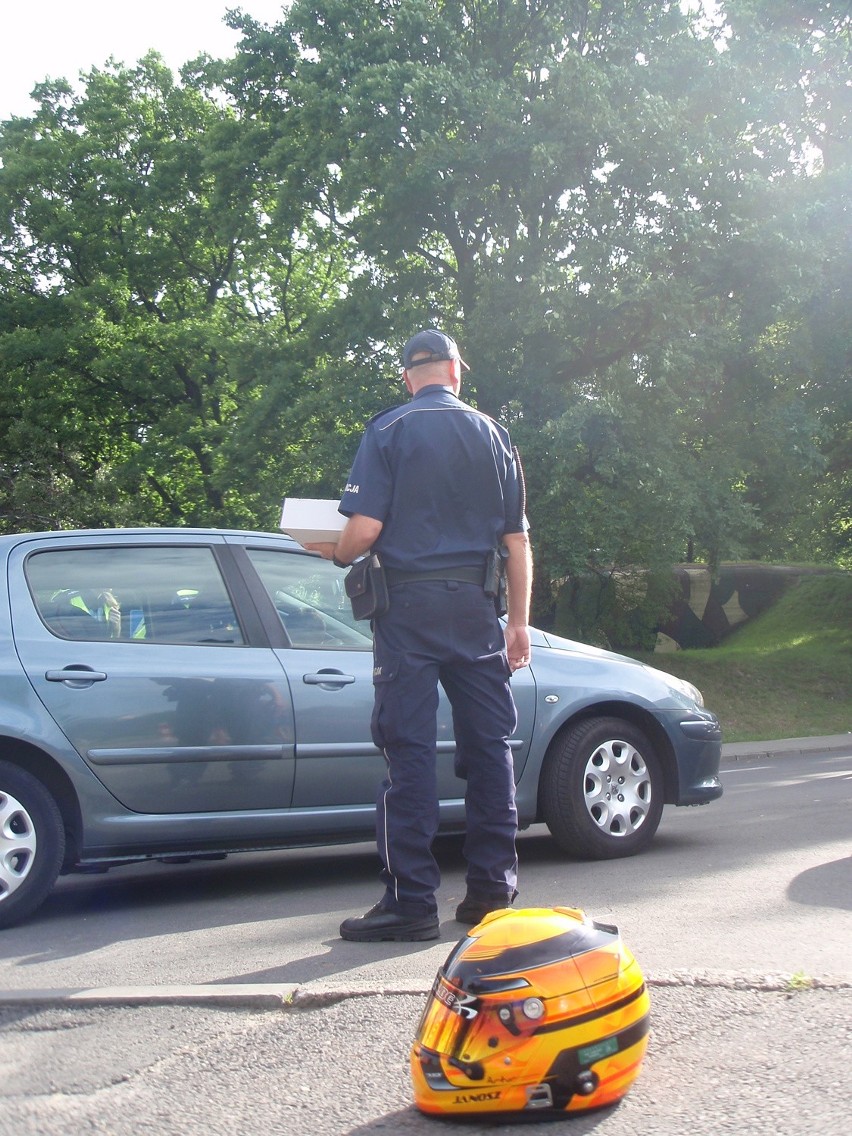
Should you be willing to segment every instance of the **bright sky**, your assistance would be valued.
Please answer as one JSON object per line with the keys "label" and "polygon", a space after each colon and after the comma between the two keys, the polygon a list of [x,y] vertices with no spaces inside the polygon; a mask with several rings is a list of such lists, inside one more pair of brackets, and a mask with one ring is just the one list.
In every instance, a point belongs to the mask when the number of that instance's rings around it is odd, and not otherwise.
{"label": "bright sky", "polygon": [[128,65],[135,64],[150,48],[159,52],[173,71],[203,51],[218,59],[232,55],[239,37],[222,23],[226,8],[239,8],[265,24],[279,20],[286,0],[142,0],[141,4],[121,0],[0,0],[0,121],[15,115],[30,116],[36,108],[29,95],[35,84],[47,78],[77,80],[80,72],[103,65],[110,56]]}

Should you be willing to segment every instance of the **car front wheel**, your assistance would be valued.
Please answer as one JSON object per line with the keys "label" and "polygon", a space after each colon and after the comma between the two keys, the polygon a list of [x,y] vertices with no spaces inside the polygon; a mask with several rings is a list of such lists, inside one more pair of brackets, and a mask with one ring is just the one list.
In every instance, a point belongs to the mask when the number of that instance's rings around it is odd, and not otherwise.
{"label": "car front wheel", "polygon": [[646,735],[630,723],[617,718],[588,719],[572,727],[554,742],[545,760],[540,789],[540,799],[543,818],[560,848],[573,856],[583,859],[607,859],[633,855],[645,849],[651,842],[660,822],[663,806],[663,785],[660,764]]}
{"label": "car front wheel", "polygon": [[0,928],[9,927],[29,916],[42,903],[53,887],[62,865],[65,846],[64,828],[61,815],[53,798],[39,780],[11,763],[0,761]]}

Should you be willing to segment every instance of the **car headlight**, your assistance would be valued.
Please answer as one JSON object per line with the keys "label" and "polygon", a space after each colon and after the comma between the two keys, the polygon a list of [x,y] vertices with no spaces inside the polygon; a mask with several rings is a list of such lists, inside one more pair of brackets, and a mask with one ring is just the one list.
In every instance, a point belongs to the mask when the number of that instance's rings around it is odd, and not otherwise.
{"label": "car headlight", "polygon": [[694,701],[699,708],[704,708],[704,701],[702,693],[698,688],[688,681],[672,676],[668,676],[669,680],[669,685],[682,694]]}
{"label": "car headlight", "polygon": [[704,708],[704,700],[701,691],[690,682],[666,672],[661,671],[654,668],[649,668],[668,688],[673,695],[693,704],[699,708]]}

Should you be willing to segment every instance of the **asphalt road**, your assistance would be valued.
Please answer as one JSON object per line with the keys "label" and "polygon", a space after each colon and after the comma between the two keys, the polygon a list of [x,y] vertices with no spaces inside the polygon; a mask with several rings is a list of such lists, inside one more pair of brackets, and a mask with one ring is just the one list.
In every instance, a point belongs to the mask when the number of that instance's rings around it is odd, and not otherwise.
{"label": "asphalt road", "polygon": [[[341,917],[368,908],[376,897],[376,863],[370,847],[230,858],[226,863],[123,869],[98,877],[68,877],[36,918],[0,938],[0,1135],[91,1132],[125,1136],[147,1133],[366,1133],[488,1131],[482,1124],[439,1123],[413,1110],[406,1063],[414,1028],[436,970],[463,929],[450,918],[463,882],[457,842],[443,847],[442,939],[432,944],[346,944],[335,935]],[[667,810],[654,847],[643,857],[603,864],[566,863],[540,829],[521,837],[522,901],[527,906],[570,903],[619,923],[651,986],[653,1024],[646,1069],[619,1107],[565,1122],[572,1134],[741,1133],[774,1135],[845,1132],[851,1121],[848,1062],[852,1005],[852,747],[801,754],[791,747],[779,754],[752,751],[725,763],[723,799],[701,810]]]}
{"label": "asphalt road", "polygon": [[[521,894],[516,906],[572,905],[617,925],[643,967],[654,973],[787,973],[852,978],[852,915],[849,911],[850,819],[852,808],[851,745],[845,750],[726,762],[723,798],[703,808],[667,809],[652,848],[640,857],[584,864],[565,860],[541,825],[520,836]],[[227,861],[120,868],[98,876],[67,876],[33,920],[0,933],[0,991],[226,984],[325,985],[348,989],[423,989],[463,930],[451,917],[465,887],[459,840],[442,842],[441,941],[422,944],[351,944],[337,938],[341,919],[368,909],[379,896],[378,863],[372,844],[231,857]]]}

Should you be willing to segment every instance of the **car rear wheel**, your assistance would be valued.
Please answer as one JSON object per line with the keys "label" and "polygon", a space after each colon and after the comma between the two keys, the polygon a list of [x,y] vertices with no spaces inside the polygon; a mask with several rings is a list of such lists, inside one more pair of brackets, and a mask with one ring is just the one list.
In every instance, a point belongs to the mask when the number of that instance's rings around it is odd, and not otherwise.
{"label": "car rear wheel", "polygon": [[540,789],[541,810],[545,821],[559,847],[573,856],[583,859],[607,859],[633,855],[645,849],[651,842],[660,822],[663,806],[663,782],[660,764],[646,735],[636,727],[622,719],[608,717],[582,721],[555,740],[545,760]]}
{"label": "car rear wheel", "polygon": [[12,764],[0,760],[0,928],[8,927],[26,918],[41,904],[54,886],[62,864],[65,846],[64,828],[60,812],[53,798],[41,782],[27,772]]}

